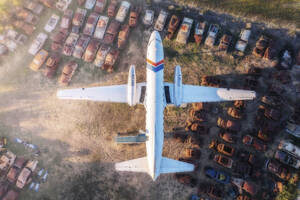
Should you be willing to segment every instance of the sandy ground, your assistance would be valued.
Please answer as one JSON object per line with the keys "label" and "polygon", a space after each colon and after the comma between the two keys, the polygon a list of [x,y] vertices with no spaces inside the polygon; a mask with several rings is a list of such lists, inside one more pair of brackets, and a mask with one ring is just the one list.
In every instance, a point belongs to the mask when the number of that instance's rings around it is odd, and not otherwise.
{"label": "sandy ground", "polygon": [[[114,163],[121,161],[145,156],[145,145],[138,145],[122,146],[114,143],[114,138],[118,132],[130,132],[144,129],[145,123],[145,108],[141,105],[131,107],[121,104],[103,104],[93,102],[58,100],[55,95],[58,88],[56,81],[62,69],[61,64],[55,80],[46,80],[41,73],[32,72],[28,67],[32,57],[28,56],[26,46],[13,56],[9,56],[7,60],[0,65],[0,134],[8,137],[12,150],[18,155],[22,155],[26,157],[32,157],[31,152],[14,143],[13,139],[17,137],[36,145],[41,149],[41,154],[38,158],[39,162],[39,168],[46,168],[49,172],[49,177],[46,183],[42,183],[38,193],[25,190],[20,199],[62,199],[66,200],[93,199],[185,199],[197,190],[180,184],[170,175],[162,175],[156,182],[152,181],[148,175],[135,173],[117,173],[114,169]],[[94,69],[90,69],[88,64],[83,64],[73,78],[71,87],[77,87],[127,83],[127,71],[130,64],[135,64],[137,68],[137,82],[145,81],[145,47],[151,32],[143,29],[136,29],[131,35],[128,47],[122,53],[116,72],[111,74],[104,74]],[[165,130],[169,133],[174,127],[183,127],[188,114],[187,109],[166,108],[165,113]],[[183,156],[185,148],[189,147],[190,143],[177,143],[170,137],[166,137],[164,149],[164,156],[178,158]],[[209,64],[203,61],[204,64],[190,70],[187,66],[183,67],[184,78],[186,83],[199,84],[199,77],[204,75]],[[228,84],[234,85],[233,77],[240,72],[244,72],[247,68],[242,64],[235,69],[222,68],[212,69],[212,74],[227,75]],[[195,176],[203,177],[202,169],[207,163],[210,152],[204,144],[200,163],[201,169]],[[172,80],[174,64],[181,62],[175,59],[166,60],[166,68],[165,77]],[[208,143],[211,137],[215,137],[218,131],[214,121],[217,116],[211,116],[211,126],[210,137],[203,137],[203,144]],[[245,124],[249,124],[249,119],[245,118]],[[217,114],[224,115],[223,110]],[[197,66],[196,62],[189,67]],[[251,104],[248,109],[251,110]]]}
{"label": "sandy ground", "polygon": [[[118,174],[114,169],[114,163],[116,162],[145,156],[145,145],[120,146],[114,143],[114,138],[118,132],[130,132],[144,129],[145,123],[145,110],[143,106],[139,105],[132,108],[122,104],[103,104],[91,102],[63,101],[56,98],[57,85],[56,80],[62,69],[62,65],[59,69],[55,80],[46,80],[41,73],[32,72],[28,67],[32,57],[27,55],[25,47],[8,61],[2,64],[0,82],[0,120],[1,134],[9,138],[11,150],[20,156],[32,157],[32,152],[13,142],[15,136],[40,147],[41,154],[38,158],[39,162],[39,168],[46,168],[49,172],[49,177],[46,183],[42,183],[38,193],[28,191],[22,192],[21,199],[180,199],[185,198],[191,193],[191,189],[180,184],[173,179],[173,175],[165,175],[160,177],[158,181],[153,182],[149,176],[145,174],[128,173]],[[122,55],[121,61],[118,65],[117,73],[97,76],[84,68],[90,66],[82,65],[74,77],[70,87],[76,87],[126,83],[129,62],[125,57],[129,57],[137,67],[137,81],[145,81],[145,66],[144,59],[145,49],[138,45],[139,41],[131,41],[128,48]],[[134,39],[134,34],[143,40],[143,45],[147,44],[147,38],[142,39],[142,33],[138,30],[132,35]],[[179,145],[178,149],[183,149]]]}

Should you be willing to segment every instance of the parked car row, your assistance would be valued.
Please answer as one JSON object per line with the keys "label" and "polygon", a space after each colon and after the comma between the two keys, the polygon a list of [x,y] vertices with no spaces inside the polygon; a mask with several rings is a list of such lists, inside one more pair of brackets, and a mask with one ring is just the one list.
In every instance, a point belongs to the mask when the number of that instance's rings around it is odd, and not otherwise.
{"label": "parked car row", "polygon": [[17,48],[20,45],[24,45],[28,38],[27,36],[21,33],[19,33],[13,29],[7,29],[4,33],[0,35],[0,56],[8,53],[8,51],[14,52]]}
{"label": "parked car row", "polygon": [[[44,76],[48,78],[53,78],[56,73],[57,70],[61,60],[61,56],[59,54],[55,53],[49,56],[49,54],[46,50],[42,49],[35,55],[35,56],[29,67],[34,71],[38,71],[42,66],[45,62],[46,63],[46,67],[43,72]],[[59,84],[65,86],[67,86],[71,80],[78,66],[78,64],[74,61],[70,61],[65,64],[65,65],[62,71],[62,73],[58,80]]]}
{"label": "parked car row", "polygon": [[37,160],[26,160],[26,159],[22,157],[18,157],[13,153],[11,151],[7,151],[1,155],[0,160],[0,171],[2,175],[6,176],[1,179],[0,186],[0,198],[4,200],[11,200],[11,199],[15,200],[17,199],[19,195],[19,191],[15,190],[12,186],[13,186],[15,185],[18,189],[22,189],[31,182],[33,172],[36,170],[38,162]]}
{"label": "parked car row", "polygon": [[[120,25],[125,21],[131,5],[129,2],[123,1],[120,6],[115,18],[109,23],[109,17],[105,16],[101,16],[98,14],[104,12],[107,2],[105,1],[86,1],[85,5],[86,9],[78,8],[74,14],[72,10],[68,9],[64,9],[64,14],[59,25],[59,30],[54,33],[51,37],[52,42],[51,46],[51,50],[55,52],[49,56],[49,52],[42,49],[43,46],[48,37],[47,34],[40,33],[33,42],[28,52],[33,55],[35,55],[35,57],[30,65],[30,68],[35,71],[39,70],[44,63],[46,63],[46,67],[44,74],[49,78],[53,77],[60,61],[60,56],[57,55],[61,52],[67,56],[72,56],[79,59],[82,59],[86,62],[94,63],[95,66],[100,67],[104,70],[111,72],[120,52],[118,49],[123,49],[125,45],[130,32],[130,27],[136,27],[138,18],[141,9],[138,7],[133,7],[129,15],[129,24]],[[59,20],[59,16],[53,14],[48,21],[44,29],[48,32],[52,32],[55,28]],[[77,67],[68,67],[69,70],[63,70],[63,74],[66,77],[58,79],[66,83],[67,77],[71,78],[74,72]],[[115,15],[112,8],[115,3],[117,6],[117,1],[111,1],[107,11],[109,16],[112,17]],[[87,17],[87,10],[92,8],[95,3],[94,11]],[[118,50],[112,46],[116,38],[118,38],[117,45]],[[86,23],[84,24],[86,16],[87,18]],[[82,35],[80,33],[82,27]]]}
{"label": "parked car row", "polygon": [[[288,47],[284,47],[280,52],[277,51],[276,40],[272,36],[262,35],[258,40],[255,47],[252,52],[255,56],[262,57],[267,60],[272,61],[273,66],[277,66],[285,69],[289,69],[294,62],[296,66],[299,66],[300,60],[300,49],[294,54],[294,50]],[[220,34],[220,29],[219,25],[215,24],[209,24],[203,20],[196,20],[195,22],[194,39],[197,45],[203,43],[207,46],[212,47],[216,44],[216,40]],[[167,31],[166,38],[172,39],[179,26],[178,34],[177,32],[176,42],[183,44],[186,44],[189,38],[191,30],[194,20],[186,17],[183,18],[182,22],[178,16],[173,14],[170,18],[170,20],[167,26]],[[233,49],[234,51],[233,55],[239,57],[244,55],[251,36],[252,31],[252,27],[251,23],[247,23],[244,29],[242,29]],[[218,50],[227,52],[234,41],[231,33],[227,31],[220,38],[218,46]],[[154,25],[154,29],[162,32],[167,23],[167,19],[169,14],[166,10],[161,10],[156,21]],[[147,9],[145,13],[143,20],[144,25],[149,26],[154,23],[154,16],[155,14],[153,10]]]}

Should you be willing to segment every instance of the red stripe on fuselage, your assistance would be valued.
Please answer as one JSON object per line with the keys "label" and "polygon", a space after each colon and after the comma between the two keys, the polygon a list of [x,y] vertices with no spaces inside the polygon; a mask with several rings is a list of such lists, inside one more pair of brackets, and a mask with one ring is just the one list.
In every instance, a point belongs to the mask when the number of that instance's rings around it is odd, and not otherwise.
{"label": "red stripe on fuselage", "polygon": [[165,61],[163,59],[160,61],[156,63],[155,63],[148,59],[146,59],[148,63],[155,67],[163,63]]}

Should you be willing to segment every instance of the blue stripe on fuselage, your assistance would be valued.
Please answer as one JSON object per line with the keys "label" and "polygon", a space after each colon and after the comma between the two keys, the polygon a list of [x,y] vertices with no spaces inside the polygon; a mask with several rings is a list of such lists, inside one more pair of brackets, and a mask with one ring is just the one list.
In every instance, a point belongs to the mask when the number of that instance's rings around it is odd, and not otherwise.
{"label": "blue stripe on fuselage", "polygon": [[164,63],[162,63],[159,65],[154,67],[154,66],[148,63],[147,64],[147,68],[155,72],[157,72],[164,68]]}

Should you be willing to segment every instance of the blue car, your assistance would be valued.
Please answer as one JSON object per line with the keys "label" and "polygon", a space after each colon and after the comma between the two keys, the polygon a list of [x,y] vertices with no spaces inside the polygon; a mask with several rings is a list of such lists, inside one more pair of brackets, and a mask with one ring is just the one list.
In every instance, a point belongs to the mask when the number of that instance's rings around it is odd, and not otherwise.
{"label": "blue car", "polygon": [[211,178],[220,183],[226,184],[230,183],[230,175],[227,174],[227,173],[220,171],[218,171],[212,168],[207,168],[205,172],[206,176],[210,177]]}

